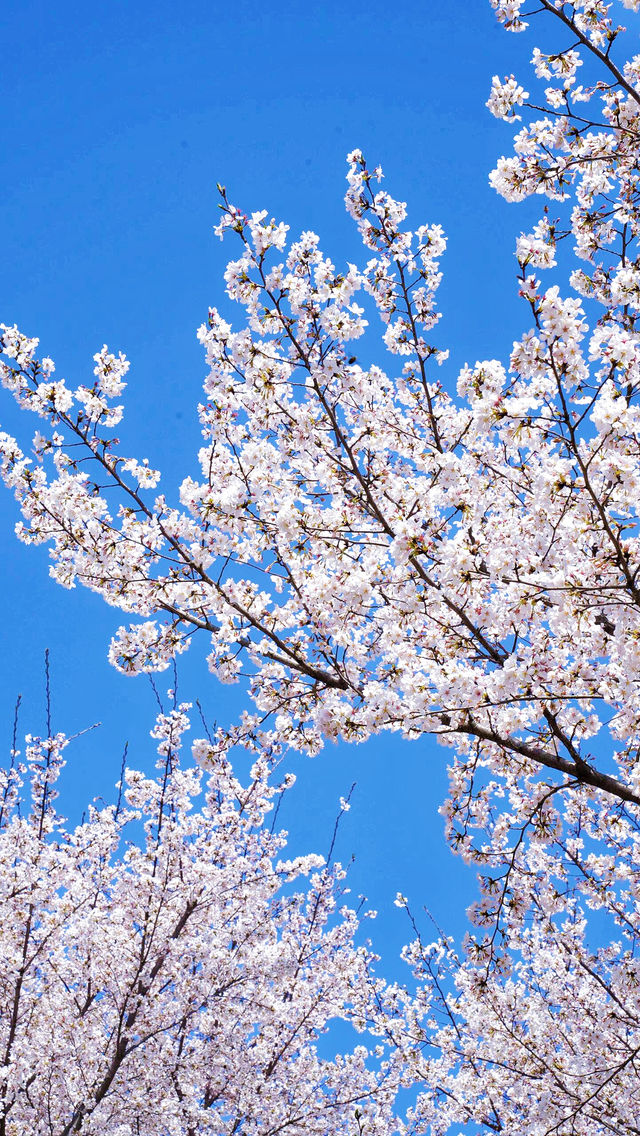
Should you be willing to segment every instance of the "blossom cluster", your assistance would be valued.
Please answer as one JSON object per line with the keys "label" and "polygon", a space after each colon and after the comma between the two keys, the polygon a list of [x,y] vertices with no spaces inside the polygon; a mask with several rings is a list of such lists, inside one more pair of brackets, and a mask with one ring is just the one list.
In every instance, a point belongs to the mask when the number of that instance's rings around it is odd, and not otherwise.
{"label": "blossom cluster", "polygon": [[[369,1015],[386,988],[374,975],[371,951],[355,941],[359,921],[344,901],[344,870],[313,854],[284,859],[286,833],[271,831],[265,820],[291,779],[279,784],[264,753],[256,759],[248,785],[234,777],[223,738],[194,741],[195,766],[180,761],[180,748],[189,724],[187,704],[158,715],[152,734],[158,745],[158,771],[152,776],[131,768],[124,769],[118,805],[91,806],[87,818],[71,830],[55,810],[55,785],[64,763],[65,737],[27,738],[26,748],[0,776],[0,1124],[6,1136],[61,1136],[75,1131],[85,1136],[161,1136],[288,1131],[296,1134],[351,1133],[357,1117],[375,1136],[390,1136],[396,1129],[392,1108],[399,1080],[381,1030],[384,1014]],[[322,1055],[319,1041],[333,1019],[353,1030],[354,1044],[334,1060]],[[144,829],[143,842],[127,840],[127,831],[136,820]]]}

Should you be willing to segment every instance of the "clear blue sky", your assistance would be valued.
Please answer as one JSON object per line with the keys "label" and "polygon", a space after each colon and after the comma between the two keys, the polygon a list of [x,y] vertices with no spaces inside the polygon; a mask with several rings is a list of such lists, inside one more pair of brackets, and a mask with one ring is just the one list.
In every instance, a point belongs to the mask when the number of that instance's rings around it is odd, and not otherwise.
{"label": "clear blue sky", "polygon": [[[462,362],[506,355],[527,316],[515,300],[513,246],[530,209],[503,204],[488,187],[488,171],[510,143],[510,129],[492,119],[484,106],[493,72],[524,71],[532,41],[499,30],[487,0],[321,3],[194,0],[179,3],[118,0],[102,5],[61,1],[56,5],[24,0],[5,12],[3,27],[2,261],[0,265],[0,319],[36,336],[71,385],[90,380],[93,354],[104,342],[132,359],[123,437],[126,450],[164,469],[167,494],[192,470],[199,437],[195,411],[205,370],[195,331],[210,304],[221,304],[223,264],[236,250],[215,240],[216,182],[226,183],[231,199],[248,211],[264,207],[297,230],[313,228],[336,264],[357,257],[358,243],[343,207],[345,154],[356,146],[385,169],[387,189],[408,202],[412,223],[441,222],[450,238],[444,266],[442,344],[452,350],[444,379],[452,384]],[[64,808],[76,818],[91,796],[112,798],[123,742],[130,739],[130,764],[149,767],[154,753],[147,735],[155,707],[145,679],[128,680],[110,670],[105,657],[110,636],[123,618],[87,592],[61,590],[47,578],[47,551],[20,547],[11,534],[17,511],[6,490],[0,495],[2,618],[1,720],[8,750],[13,703],[18,690],[25,696],[24,727],[43,730],[42,652],[51,648],[55,727],[73,733],[100,719],[102,728],[75,744],[65,785]],[[298,849],[326,851],[339,795],[358,782],[351,812],[343,824],[337,854],[356,858],[352,882],[381,912],[376,942],[393,951],[407,931],[392,901],[397,889],[431,908],[442,925],[459,932],[473,888],[472,876],[446,849],[437,808],[444,795],[447,752],[427,740],[406,744],[393,734],[360,748],[331,747],[321,759],[298,764],[299,784],[282,817]],[[224,719],[241,704],[240,694],[215,684],[195,655],[180,666],[182,695],[201,699],[210,718]],[[6,395],[0,402],[1,427],[25,436],[36,420],[21,421]]]}

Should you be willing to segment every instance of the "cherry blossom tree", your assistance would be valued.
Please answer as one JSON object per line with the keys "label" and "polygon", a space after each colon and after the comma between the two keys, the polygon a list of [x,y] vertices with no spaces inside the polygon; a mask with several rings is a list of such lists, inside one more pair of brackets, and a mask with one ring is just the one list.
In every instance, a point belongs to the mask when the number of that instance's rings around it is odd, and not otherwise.
{"label": "cherry blossom tree", "polygon": [[[447,352],[438,341],[436,298],[445,237],[437,224],[406,228],[407,207],[379,187],[382,176],[357,150],[349,154],[347,204],[366,249],[363,263],[337,269],[310,232],[290,241],[287,227],[261,212],[245,216],[222,188],[218,236],[239,242],[225,276],[228,296],[245,310],[237,330],[213,307],[199,333],[209,368],[199,415],[204,443],[173,504],[157,491],[161,473],[122,452],[115,434],[129,361],[105,347],[94,357],[93,379],[78,387],[61,380],[34,340],[4,325],[2,382],[46,424],[34,437],[34,460],[8,435],[1,436],[1,470],[22,508],[21,540],[51,545],[52,574],[65,588],[84,584],[138,621],[121,629],[111,646],[111,661],[125,673],[164,669],[197,632],[210,639],[209,669],[225,683],[246,679],[255,707],[232,736],[275,757],[286,748],[316,753],[328,737],[362,742],[380,730],[436,735],[452,751],[451,794],[445,810],[450,841],[481,872],[482,894],[473,914],[479,931],[459,956],[443,935],[431,946],[417,936],[405,952],[418,981],[414,994],[361,981],[354,1015],[391,1043],[402,1083],[424,1086],[406,1121],[391,1121],[375,1073],[337,1063],[346,1087],[313,1098],[320,1117],[328,1099],[353,1110],[352,1077],[364,1084],[373,1119],[364,1131],[478,1131],[576,1134],[639,1133],[638,888],[640,777],[640,546],[638,507],[640,476],[640,199],[639,195],[640,55],[625,61],[622,7],[636,20],[639,0],[543,0],[528,14],[522,0],[491,1],[507,30],[523,32],[530,17],[557,46],[534,48],[532,82],[494,77],[488,106],[494,115],[517,124],[513,154],[498,161],[491,183],[507,200],[544,199],[538,223],[517,238],[518,285],[529,325],[507,359],[476,362],[447,383]],[[385,366],[359,362],[354,343],[370,344],[381,321]],[[208,1088],[183,1091],[200,1119]],[[257,1127],[282,1105],[288,1090],[280,1086]],[[271,1097],[249,1077],[258,1109]],[[250,1065],[255,1035],[248,1028],[242,1047]],[[303,1084],[326,1084],[314,1063]],[[281,1061],[279,1087],[297,1067]],[[335,1006],[356,996],[340,984]],[[176,1093],[177,1132],[187,1124]]]}
{"label": "cherry blossom tree", "polygon": [[407,1119],[410,1129],[434,1136],[468,1133],[604,1136],[608,1133],[630,1136],[638,1131],[640,1119],[640,896],[639,892],[640,836],[637,810],[580,786],[557,804],[560,791],[548,790],[533,813],[525,794],[511,794],[511,808],[486,824],[484,848],[474,851],[481,868],[482,896],[472,913],[478,928],[460,953],[445,934],[425,943],[414,922],[414,938],[403,953],[415,976],[418,990],[403,1002],[402,1017],[387,1019],[408,1074],[422,1087]]}
{"label": "cherry blossom tree", "polygon": [[[382,171],[368,169],[359,150],[349,156],[347,207],[358,227],[369,259],[339,272],[309,232],[288,244],[287,227],[260,213],[247,217],[222,194],[219,236],[235,236],[241,252],[226,271],[227,293],[246,310],[246,323],[236,332],[213,307],[199,333],[210,367],[199,412],[203,436],[199,475],[184,478],[177,506],[155,491],[160,473],[121,453],[115,436],[128,361],[104,348],[96,354],[93,382],[73,388],[55,376],[53,361],[36,356],[37,341],[5,326],[3,380],[21,405],[39,414],[49,428],[34,438],[35,462],[3,434],[1,468],[22,506],[21,540],[51,544],[52,574],[66,588],[81,582],[142,621],[121,630],[111,648],[111,658],[124,672],[163,668],[197,630],[211,638],[210,669],[225,682],[247,673],[259,716],[270,719],[283,745],[316,751],[326,736],[362,740],[382,729],[400,730],[409,738],[432,732],[456,747],[462,781],[485,764],[508,778],[536,764],[636,803],[638,727],[637,398],[638,377],[636,231],[637,59],[618,67],[612,60],[620,36],[607,3],[541,4],[576,40],[554,54],[534,53],[535,70],[546,86],[543,118],[516,79],[494,80],[489,107],[507,120],[526,105],[533,120],[517,133],[515,157],[500,159],[492,180],[509,200],[539,192],[568,217],[566,226],[545,212],[533,231],[518,238],[519,283],[534,325],[514,347],[508,369],[491,360],[462,369],[456,401],[435,376],[447,353],[432,342],[444,236],[437,224],[405,229],[406,207],[377,187]],[[391,371],[360,365],[352,351],[368,325],[360,298],[379,313]],[[534,271],[555,265],[557,242],[569,235],[580,260],[566,297],[555,284],[543,290]],[[605,721],[614,765],[595,761],[589,745]],[[499,19],[518,30],[522,4],[497,5]],[[576,82],[581,63],[598,65],[603,76],[583,87]]]}
{"label": "cherry blossom tree", "polygon": [[[0,1131],[3,1136],[105,1136],[194,1136],[206,1133],[390,1133],[395,1130],[390,1111],[398,1081],[392,1059],[381,1060],[385,1038],[358,1045],[331,1061],[320,1055],[317,1042],[332,1020],[340,1019],[362,1034],[384,985],[373,977],[371,952],[353,942],[359,920],[344,903],[344,870],[316,855],[284,859],[285,834],[271,831],[265,820],[289,780],[277,786],[264,753],[254,764],[249,784],[242,785],[233,774],[223,745],[214,737],[193,742],[194,767],[180,767],[178,750],[189,723],[186,704],[158,716],[152,733],[158,742],[158,773],[152,777],[127,768],[118,804],[90,808],[87,819],[71,830],[55,810],[56,784],[67,742],[63,735],[28,739],[23,759],[17,752],[0,785]],[[142,823],[144,838],[126,841],[126,829]]]}

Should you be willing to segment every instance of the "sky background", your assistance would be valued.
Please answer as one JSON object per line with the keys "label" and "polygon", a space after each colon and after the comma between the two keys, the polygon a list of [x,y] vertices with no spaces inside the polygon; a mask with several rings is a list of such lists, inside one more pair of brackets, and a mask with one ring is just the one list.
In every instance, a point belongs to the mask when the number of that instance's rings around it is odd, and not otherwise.
{"label": "sky background", "polygon": [[[449,238],[440,303],[444,313],[439,340],[452,354],[440,377],[452,387],[463,362],[505,356],[526,325],[526,312],[516,298],[514,240],[533,214],[530,206],[508,206],[488,187],[488,172],[510,145],[511,129],[491,118],[484,106],[493,73],[525,73],[533,40],[500,30],[487,0],[358,3],[238,0],[234,3],[112,0],[107,4],[22,2],[5,11],[3,33],[2,256],[0,266],[0,320],[35,336],[71,386],[92,382],[93,354],[105,343],[131,358],[122,448],[164,470],[162,488],[168,496],[194,467],[199,435],[195,410],[206,371],[195,333],[210,305],[222,306],[222,270],[237,249],[214,238],[218,181],[245,212],[263,208],[297,232],[313,228],[337,266],[358,256],[359,242],[343,207],[345,156],[354,146],[385,169],[387,190],[408,202],[410,223],[441,222]],[[131,766],[152,767],[154,699],[146,678],[122,678],[106,663],[108,641],[123,617],[83,590],[64,591],[47,578],[47,550],[21,547],[11,534],[18,512],[4,489],[0,499],[2,622],[0,725],[8,753],[15,697],[24,694],[23,728],[44,731],[43,650],[51,650],[54,727],[71,734],[101,720],[102,727],[74,743],[64,781],[63,811],[76,820],[94,795],[112,800],[125,740]],[[446,849],[438,808],[445,794],[447,752],[428,739],[410,744],[388,733],[361,747],[331,746],[317,760],[297,762],[298,785],[280,814],[296,850],[327,850],[339,798],[357,781],[351,811],[342,824],[337,853],[344,862],[355,856],[351,883],[381,912],[374,940],[391,962],[409,932],[392,899],[401,889],[418,912],[426,905],[444,928],[459,935],[474,888],[472,873]],[[205,671],[199,650],[180,659],[180,695],[200,699],[209,719],[228,720],[243,705],[241,691],[220,685]],[[1,392],[0,425],[25,440],[37,422],[24,419]],[[171,684],[169,674],[157,677],[161,692]]]}

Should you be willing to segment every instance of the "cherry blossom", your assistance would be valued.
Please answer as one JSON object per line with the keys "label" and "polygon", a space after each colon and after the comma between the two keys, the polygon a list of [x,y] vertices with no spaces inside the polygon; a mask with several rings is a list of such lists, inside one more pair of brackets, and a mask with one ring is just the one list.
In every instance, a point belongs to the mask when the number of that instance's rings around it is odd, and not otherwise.
{"label": "cherry blossom", "polygon": [[[260,970],[245,966],[257,991],[213,1131],[245,1114],[260,1132],[307,1086],[319,1123],[299,1131],[397,1131],[595,1134],[638,1132],[638,807],[640,803],[640,340],[639,55],[625,56],[624,8],[635,19],[638,0],[542,0],[531,13],[520,0],[491,3],[504,28],[524,34],[531,20],[545,41],[532,49],[532,74],[493,79],[488,106],[516,130],[512,151],[498,159],[490,182],[507,201],[540,200],[538,220],[514,242],[524,330],[503,359],[477,360],[451,374],[438,327],[437,294],[446,242],[439,224],[408,226],[409,206],[382,188],[383,172],[356,149],[348,155],[346,206],[365,246],[361,263],[336,266],[314,233],[295,234],[265,211],[246,215],[220,188],[219,238],[236,242],[224,285],[241,314],[233,324],[213,306],[198,333],[208,367],[198,413],[203,443],[173,502],[159,491],[161,474],[114,439],[129,361],[104,345],[86,386],[61,379],[35,339],[2,325],[2,381],[20,405],[40,419],[32,447],[0,434],[0,471],[21,506],[20,540],[50,546],[52,576],[66,588],[84,584],[126,614],[109,656],[124,673],[165,669],[197,632],[209,642],[208,667],[222,682],[245,681],[255,708],[228,735],[275,761],[286,748],[316,754],[328,738],[362,742],[383,729],[414,739],[434,734],[449,749],[451,793],[443,808],[449,841],[481,874],[474,933],[459,952],[441,932],[430,945],[417,934],[404,954],[415,975],[408,988],[376,986],[347,915],[341,957],[356,960],[324,986],[320,961],[310,967],[300,999],[336,990],[332,1005],[391,1045],[376,1067],[360,1049],[327,1068],[305,1048],[264,1088],[263,1012],[276,988],[277,1012],[291,1029],[288,989],[261,936],[289,935],[288,910],[261,892]],[[82,856],[68,885],[52,869],[47,911],[86,886],[101,911],[120,888],[130,921],[113,926],[137,967],[140,938],[156,883],[148,864],[166,848],[158,832],[193,832],[193,878],[205,882],[218,863],[186,804],[199,790],[198,774],[171,769],[169,820],[153,824],[160,782],[130,776],[126,804],[148,818],[146,851],[131,849],[113,877],[92,850],[121,839],[114,810],[92,814]],[[159,1131],[206,1131],[207,1083],[181,1081]],[[145,1060],[131,1081],[167,1095],[166,1071],[152,1080],[170,1035],[161,1000],[149,1019]],[[71,1039],[62,1068],[49,1066],[51,1095],[70,1077],[72,1109],[107,1076],[103,1065],[74,1075]],[[103,1015],[118,1011],[125,1036],[129,1012],[114,989],[87,1017],[87,1030],[106,1029]],[[43,858],[76,845],[32,826],[27,844]],[[177,911],[168,895],[159,969],[183,966],[170,949]],[[391,1118],[392,1086],[421,1086],[406,1118]],[[71,945],[60,929],[61,1004],[79,989],[66,969]],[[194,972],[184,990],[199,989],[210,963],[186,951]],[[356,1082],[367,1100],[367,1125],[353,1112]],[[312,894],[325,896],[329,875],[313,867]],[[130,1136],[126,1112],[101,1124]],[[224,868],[237,873],[247,856],[236,846]],[[231,965],[228,936],[210,965]],[[42,887],[42,859],[24,894]],[[32,1074],[24,1068],[10,1090],[18,1095]],[[368,363],[375,334],[382,341],[377,363]],[[195,759],[219,769],[205,745]],[[66,1112],[68,1132],[86,1113]],[[261,828],[254,847],[274,848]],[[32,926],[24,908],[17,934]],[[270,792],[256,772],[260,801]],[[395,901],[411,917],[408,896]]]}
{"label": "cherry blossom", "polygon": [[[241,784],[233,774],[222,738],[195,739],[191,767],[178,760],[190,708],[184,704],[158,716],[152,732],[158,747],[158,771],[151,776],[126,767],[117,804],[90,807],[87,818],[71,829],[55,811],[56,786],[67,742],[63,735],[27,739],[24,755],[17,754],[0,781],[0,972],[1,1026],[0,1131],[5,1135],[194,1136],[203,1133],[320,1133],[364,1131],[386,1135],[396,1130],[391,1109],[399,1081],[383,1037],[367,1036],[371,1012],[385,987],[373,974],[371,952],[354,942],[359,920],[345,904],[343,869],[312,854],[285,859],[286,833],[271,831],[264,821],[294,778],[278,783],[264,751],[256,760],[249,783]],[[332,1061],[321,1054],[321,1036],[336,1018],[353,1026],[354,1045]],[[126,839],[131,828],[142,828],[144,838]]]}
{"label": "cherry blossom", "polygon": [[[120,629],[109,655],[125,673],[164,668],[198,630],[210,637],[209,668],[226,683],[246,676],[257,710],[276,726],[281,744],[315,752],[327,737],[361,741],[383,728],[413,737],[432,732],[454,747],[466,773],[483,767],[516,780],[531,759],[569,779],[638,801],[633,757],[639,740],[633,692],[637,668],[636,505],[638,344],[632,222],[595,203],[618,179],[626,217],[633,209],[635,92],[624,77],[599,92],[603,121],[597,132],[574,129],[568,89],[580,61],[574,46],[552,56],[536,51],[535,72],[563,87],[567,110],[524,125],[516,137],[516,156],[500,162],[493,181],[510,198],[541,191],[560,205],[575,186],[569,229],[545,212],[533,231],[518,238],[519,286],[534,323],[512,350],[508,369],[494,360],[465,367],[457,378],[457,400],[436,376],[448,353],[438,341],[436,296],[446,239],[437,224],[406,229],[407,207],[381,188],[382,170],[368,168],[360,150],[349,154],[346,203],[367,248],[366,262],[338,271],[311,233],[287,245],[288,228],[263,212],[247,217],[222,194],[218,235],[240,241],[241,253],[226,271],[227,294],[247,312],[237,332],[213,307],[199,333],[209,368],[199,412],[203,441],[195,470],[183,480],[178,506],[156,494],[161,472],[121,451],[109,430],[118,417],[128,361],[104,347],[96,354],[93,385],[73,388],[37,358],[37,341],[5,326],[3,380],[20,403],[50,424],[51,436],[37,435],[35,463],[9,436],[2,436],[3,471],[22,508],[21,540],[52,545],[52,575],[67,588],[81,582],[140,622]],[[554,268],[558,244],[572,231],[578,256],[592,268],[572,274],[573,294],[542,284],[530,271]],[[358,339],[378,321],[389,366],[361,366],[353,352]],[[592,20],[586,34],[579,4],[574,18],[552,8],[605,67]],[[601,768],[590,750],[591,738],[606,732],[614,769]],[[524,113],[529,108],[524,88],[509,78],[506,90]],[[586,311],[595,298],[603,315]]]}

